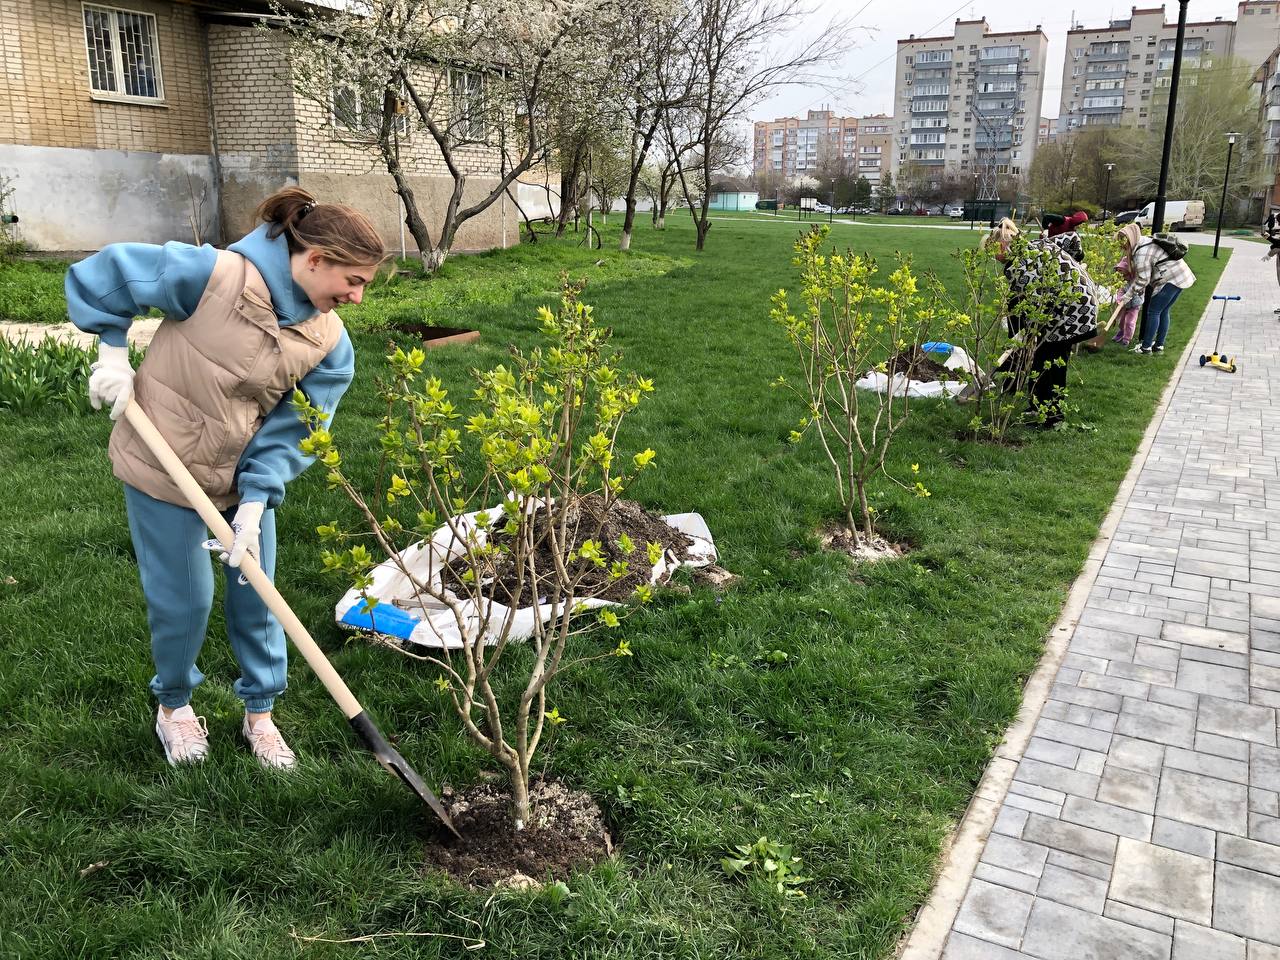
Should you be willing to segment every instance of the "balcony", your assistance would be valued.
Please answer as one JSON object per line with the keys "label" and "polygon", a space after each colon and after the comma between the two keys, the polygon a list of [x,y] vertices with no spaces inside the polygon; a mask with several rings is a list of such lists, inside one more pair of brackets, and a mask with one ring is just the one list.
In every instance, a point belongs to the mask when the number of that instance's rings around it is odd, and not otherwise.
{"label": "balcony", "polygon": [[1129,50],[1121,52],[1089,52],[1087,55],[1088,62],[1093,63],[1097,62],[1126,61],[1129,59]]}
{"label": "balcony", "polygon": [[1265,118],[1268,121],[1275,121],[1280,120],[1280,104],[1275,104],[1268,106]]}

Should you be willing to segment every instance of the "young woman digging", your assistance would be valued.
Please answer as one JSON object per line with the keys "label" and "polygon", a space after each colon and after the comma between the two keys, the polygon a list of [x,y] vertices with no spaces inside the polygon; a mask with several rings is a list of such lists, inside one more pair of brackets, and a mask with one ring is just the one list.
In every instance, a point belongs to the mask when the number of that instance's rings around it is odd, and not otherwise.
{"label": "young woman digging", "polygon": [[[205,545],[207,529],[122,415],[134,398],[236,531],[226,562],[225,616],[229,641],[242,673],[233,688],[245,705],[244,735],[254,756],[267,768],[290,768],[297,760],[271,719],[273,703],[286,687],[286,644],[283,630],[250,586],[232,572],[250,551],[272,577],[275,559],[274,509],[283,501],[286,486],[312,463],[297,446],[308,432],[289,402],[295,385],[331,416],[354,374],[354,350],[334,307],[359,301],[387,253],[370,220],[347,206],[318,203],[307,191],[288,187],[265,199],[256,213],[264,224],[225,250],[182,244],[115,243],[70,268],[65,285],[70,318],[80,330],[99,335],[99,354],[87,386],[95,410],[106,404],[115,423],[109,449],[114,474],[123,483],[128,520],[147,606],[155,673],[149,687],[159,703],[155,728],[169,764],[203,761],[208,752],[207,729],[188,702],[203,676],[196,665],[212,603],[215,582]],[[166,316],[136,373],[128,360],[127,333],[133,316],[158,307]]]}

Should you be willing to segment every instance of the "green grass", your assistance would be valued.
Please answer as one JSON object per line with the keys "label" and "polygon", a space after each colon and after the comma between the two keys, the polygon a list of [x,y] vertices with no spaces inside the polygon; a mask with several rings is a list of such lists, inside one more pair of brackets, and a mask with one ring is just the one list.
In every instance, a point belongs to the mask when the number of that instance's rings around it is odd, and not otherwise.
{"label": "green grass", "polygon": [[0,260],[0,322],[45,323],[59,323],[67,321],[66,305],[63,284],[67,264],[64,260]]}
{"label": "green grass", "polygon": [[[7,486],[0,536],[0,955],[27,958],[462,957],[455,941],[401,937],[348,946],[298,945],[289,933],[337,938],[400,931],[483,936],[489,958],[886,958],[928,892],[940,844],[962,812],[1006,724],[1170,374],[1224,264],[1196,246],[1188,256],[1200,282],[1177,303],[1168,354],[1147,358],[1113,350],[1071,361],[1071,391],[1094,430],[1030,436],[1016,449],[958,440],[967,410],[920,403],[889,468],[904,478],[914,462],[934,496],[924,501],[884,482],[876,488],[886,527],[919,546],[910,557],[861,570],[819,549],[813,531],[838,510],[815,443],[786,444],[799,411],[767,384],[797,365],[767,314],[769,293],[794,284],[789,231],[717,220],[704,255],[693,255],[689,226],[673,217],[665,234],[639,229],[632,258],[560,244],[452,261],[444,277],[418,284],[448,310],[438,322],[481,328],[479,344],[431,353],[430,365],[461,402],[470,395],[467,370],[500,362],[509,344],[536,344],[535,306],[550,300],[561,267],[590,278],[587,294],[633,368],[654,379],[657,393],[629,422],[623,444],[656,448],[659,464],[632,492],[655,509],[702,512],[741,587],[724,595],[667,596],[623,625],[636,656],[591,665],[561,682],[551,701],[567,719],[544,759],[549,770],[600,798],[621,835],[621,858],[571,880],[570,898],[467,892],[418,868],[430,815],[360,750],[321,687],[297,657],[276,716],[305,762],[294,777],[265,776],[239,746],[234,664],[215,611],[195,705],[209,720],[214,755],[201,769],[170,771],[153,741],[146,623],[119,490],[105,457],[109,423],[99,416],[0,417]],[[293,485],[280,512],[280,586],[354,690],[428,781],[467,785],[489,764],[460,737],[431,684],[432,672],[335,629],[331,614],[341,587],[319,574],[316,523],[350,515],[314,470]],[[355,332],[359,373],[334,425],[354,470],[369,471],[386,334]],[[784,904],[762,887],[725,879],[717,862],[733,846],[766,834],[803,856],[808,900]],[[841,234],[885,260],[899,247],[955,286],[960,276],[949,251],[968,236],[942,231],[881,229]],[[787,666],[765,670],[716,668],[711,655],[750,657],[762,647],[787,650]],[[381,309],[377,291],[354,327]]]}

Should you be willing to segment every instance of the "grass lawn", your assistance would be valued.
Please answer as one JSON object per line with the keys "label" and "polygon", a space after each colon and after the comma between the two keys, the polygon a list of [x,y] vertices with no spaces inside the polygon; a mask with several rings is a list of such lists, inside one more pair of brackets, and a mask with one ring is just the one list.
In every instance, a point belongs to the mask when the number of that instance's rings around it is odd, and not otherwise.
{"label": "grass lawn", "polygon": [[[500,363],[508,345],[538,343],[535,307],[554,298],[560,268],[588,277],[587,293],[631,367],[654,379],[656,394],[627,424],[624,447],[657,449],[658,463],[631,492],[655,509],[703,513],[740,588],[665,597],[623,624],[635,657],[592,664],[562,681],[549,701],[566,717],[544,758],[548,770],[595,794],[621,835],[621,857],[569,882],[571,896],[471,893],[418,868],[430,815],[356,746],[340,714],[297,656],[276,717],[304,761],[294,776],[265,776],[238,743],[239,705],[230,688],[236,672],[216,606],[194,706],[209,720],[213,753],[201,769],[168,769],[152,734],[147,627],[119,490],[106,459],[106,416],[0,417],[8,494],[0,525],[0,956],[30,958],[463,957],[458,940],[396,936],[354,945],[299,944],[290,934],[336,938],[403,932],[482,937],[489,958],[886,958],[928,893],[938,853],[1018,705],[1022,688],[1222,265],[1198,246],[1188,256],[1200,282],[1177,303],[1168,354],[1144,358],[1112,349],[1071,362],[1070,388],[1092,430],[1028,436],[1020,447],[993,447],[956,438],[968,411],[921,401],[889,468],[903,479],[918,462],[929,500],[882,481],[876,489],[885,527],[919,546],[909,557],[860,570],[818,549],[814,531],[838,511],[815,441],[785,442],[800,412],[768,382],[797,371],[782,332],[767,321],[769,294],[795,285],[788,229],[716,221],[705,254],[694,254],[688,221],[674,216],[663,234],[639,227],[631,256],[555,243],[449,262],[438,280],[388,282],[348,315],[359,355],[357,379],[334,424],[351,468],[370,471],[387,319],[423,296],[440,324],[481,328],[479,344],[431,353],[430,364],[465,409],[469,369]],[[489,764],[460,737],[431,682],[434,672],[338,631],[331,619],[342,586],[321,576],[315,524],[350,515],[316,469],[294,484],[280,512],[279,584],[350,685],[430,783],[471,784]],[[768,835],[804,859],[808,899],[783,902],[764,885],[726,880],[718,863],[733,845]],[[947,231],[880,229],[836,234],[885,259],[901,248],[954,287],[960,278],[951,250],[969,236]],[[785,649],[787,664],[769,669],[719,666],[730,653],[747,662],[761,649]]]}
{"label": "grass lawn", "polygon": [[18,259],[8,262],[0,262],[0,322],[45,323],[61,323],[67,320],[63,282],[68,262],[60,260],[28,260]]}

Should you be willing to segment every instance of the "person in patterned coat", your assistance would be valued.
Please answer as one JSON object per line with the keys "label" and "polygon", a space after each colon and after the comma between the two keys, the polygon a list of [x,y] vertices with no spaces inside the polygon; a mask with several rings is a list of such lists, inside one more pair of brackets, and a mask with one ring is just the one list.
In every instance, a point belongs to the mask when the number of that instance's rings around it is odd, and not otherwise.
{"label": "person in patterned coat", "polygon": [[[1097,335],[1098,290],[1084,265],[1080,237],[1073,231],[1020,243],[1017,224],[1005,217],[982,243],[1002,265],[1010,287],[1006,311],[1009,335],[1023,337],[1025,350],[1031,350],[1029,382],[1033,408],[1039,415],[1039,425],[1050,429],[1064,420],[1063,400],[1067,379],[1067,366],[1073,346]],[[996,372],[1009,372],[1026,359],[1015,351]],[[1051,293],[1048,289],[1054,274],[1063,284]],[[1015,378],[1005,378],[1005,384],[1011,388]]]}

